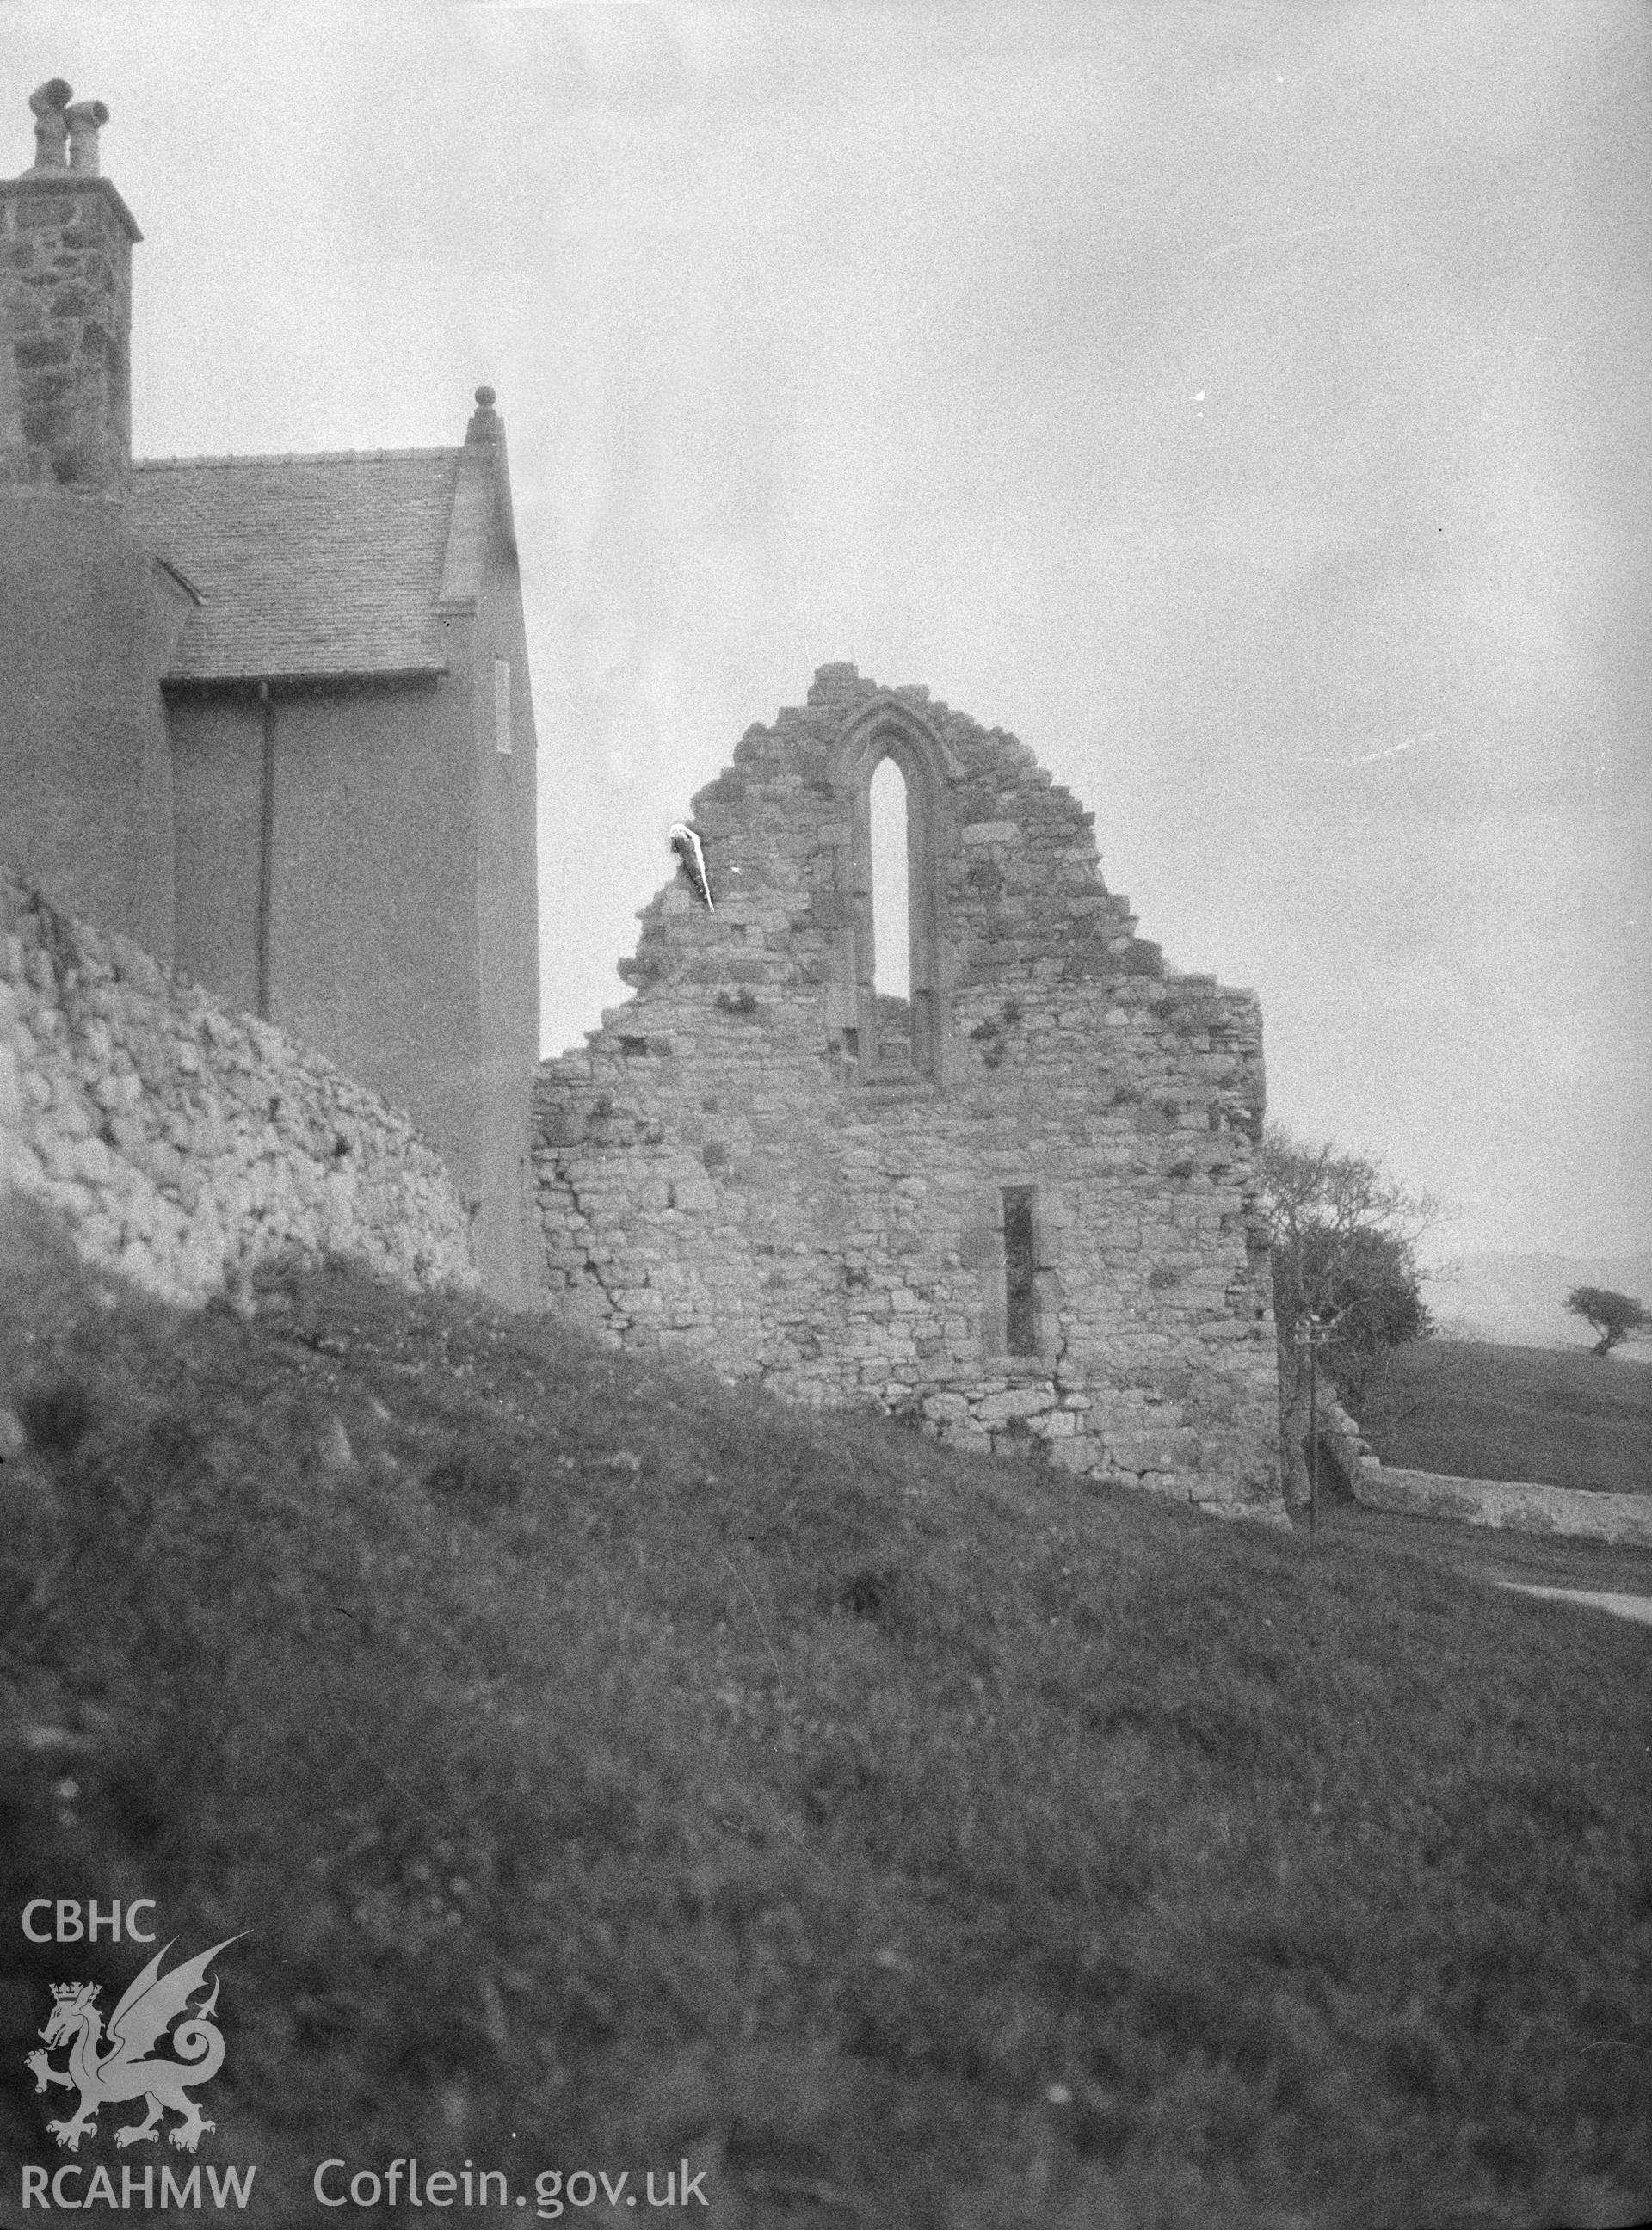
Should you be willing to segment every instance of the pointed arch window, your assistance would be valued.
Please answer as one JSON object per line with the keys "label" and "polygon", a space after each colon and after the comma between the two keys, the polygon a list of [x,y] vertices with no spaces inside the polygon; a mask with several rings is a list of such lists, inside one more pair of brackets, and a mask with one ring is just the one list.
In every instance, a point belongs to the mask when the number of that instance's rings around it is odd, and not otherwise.
{"label": "pointed arch window", "polygon": [[871,899],[869,922],[877,1067],[890,1070],[913,1065],[909,825],[906,777],[896,757],[886,755],[874,770],[868,788]]}
{"label": "pointed arch window", "polygon": [[847,854],[839,861],[838,881],[847,903],[839,953],[838,1008],[849,1027],[842,1043],[853,1046],[862,1080],[889,1082],[939,1075],[945,1034],[943,867],[950,840],[945,785],[961,770],[928,724],[900,700],[888,699],[864,709],[850,725],[840,746],[836,775],[849,806]]}

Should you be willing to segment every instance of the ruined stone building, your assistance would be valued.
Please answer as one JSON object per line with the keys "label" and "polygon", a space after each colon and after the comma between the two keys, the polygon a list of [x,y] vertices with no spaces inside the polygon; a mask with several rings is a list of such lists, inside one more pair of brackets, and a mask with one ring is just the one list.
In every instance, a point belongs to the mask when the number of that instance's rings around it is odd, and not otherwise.
{"label": "ruined stone building", "polygon": [[[1100,878],[1091,819],[1019,744],[907,688],[886,692],[842,664],[821,668],[803,706],[748,731],[728,768],[693,801],[712,887],[708,907],[682,873],[647,907],[636,957],[621,969],[636,992],[578,1051],[543,1065],[536,1102],[538,1195],[550,1298],[625,1347],[700,1359],[795,1400],[894,1411],[959,1447],[1038,1447],[1074,1473],[1158,1488],[1219,1511],[1279,1507],[1276,1359],[1266,1234],[1255,1211],[1254,1154],[1263,1097],[1260,1015],[1253,995],[1171,970]],[[878,992],[869,791],[886,759],[899,767],[907,798],[909,992]]]}
{"label": "ruined stone building", "polygon": [[[35,94],[35,164],[0,187],[0,864],[326,1059],[417,1123],[474,1211],[476,1266],[498,1296],[572,1313],[620,1345],[694,1359],[802,1402],[881,1408],[966,1448],[1040,1448],[1074,1473],[1154,1486],[1217,1511],[1278,1508],[1275,1345],[1253,1159],[1263,1098],[1260,1022],[1253,996],[1170,970],[1100,878],[1090,819],[1010,736],[834,665],[694,802],[713,904],[680,874],[645,911],[629,1000],[578,1050],[539,1069],[534,732],[503,429],[484,388],[461,444],[428,451],[133,461],[128,405],[132,216],[97,165],[102,110],[55,80]],[[240,1240],[203,1232],[171,1160],[223,1126],[206,1105],[137,1121],[45,1142],[42,1184],[85,1179],[111,1247],[137,1245],[127,1135],[166,1260],[231,1260]],[[870,785],[893,762],[907,804],[907,989],[880,979]],[[257,1178],[219,1170],[223,1199],[357,1200],[348,1176],[282,1153],[285,1092],[270,1092],[266,1117],[235,1100]],[[86,1090],[111,1097],[87,1025]]]}
{"label": "ruined stone building", "polygon": [[288,1030],[416,1121],[473,1206],[477,1264],[491,1291],[521,1301],[535,1282],[528,1209],[528,1105],[538,1042],[535,736],[504,433],[491,390],[480,390],[463,444],[429,450],[133,461],[130,434],[131,212],[98,166],[104,110],[55,79],[35,93],[35,163],[0,184],[0,857],[91,923],[122,933],[234,1004]]}

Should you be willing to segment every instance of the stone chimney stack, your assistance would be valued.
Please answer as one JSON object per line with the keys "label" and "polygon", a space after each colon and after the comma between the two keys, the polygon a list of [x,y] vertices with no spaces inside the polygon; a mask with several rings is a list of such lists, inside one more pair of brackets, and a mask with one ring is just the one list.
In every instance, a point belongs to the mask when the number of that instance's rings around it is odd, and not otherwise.
{"label": "stone chimney stack", "polygon": [[19,177],[0,180],[0,484],[123,499],[131,476],[130,390],[131,248],[141,235],[118,191],[99,174],[98,134],[109,113],[100,100],[73,101],[70,86],[53,78],[30,95],[35,143],[35,164]]}
{"label": "stone chimney stack", "polygon": [[0,859],[55,895],[69,912],[132,937],[164,963],[171,958],[175,914],[171,750],[159,684],[186,615],[187,589],[137,537],[126,500],[131,480],[129,352],[131,251],[139,232],[113,185],[98,175],[98,133],[108,113],[100,101],[74,102],[70,86],[55,77],[32,94],[35,160],[21,177],[0,179]]}

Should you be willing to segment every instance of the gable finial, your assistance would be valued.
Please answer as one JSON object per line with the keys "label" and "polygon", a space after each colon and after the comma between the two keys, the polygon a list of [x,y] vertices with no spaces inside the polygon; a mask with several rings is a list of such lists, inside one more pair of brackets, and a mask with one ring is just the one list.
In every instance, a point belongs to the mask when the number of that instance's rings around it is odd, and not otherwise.
{"label": "gable finial", "polygon": [[475,409],[469,421],[466,437],[468,442],[492,442],[499,438],[502,422],[495,409],[496,392],[490,385],[478,386],[474,393]]}

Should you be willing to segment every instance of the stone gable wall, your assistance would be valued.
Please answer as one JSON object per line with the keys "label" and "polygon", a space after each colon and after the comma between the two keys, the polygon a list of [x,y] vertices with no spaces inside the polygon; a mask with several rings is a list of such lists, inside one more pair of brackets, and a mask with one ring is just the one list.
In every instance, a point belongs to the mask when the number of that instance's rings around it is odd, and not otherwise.
{"label": "stone gable wall", "polygon": [[[625,1346],[697,1357],[803,1402],[880,1408],[962,1447],[1038,1448],[1075,1473],[1161,1489],[1214,1509],[1279,1511],[1276,1350],[1253,1157],[1263,1099],[1260,1020],[1254,997],[1169,970],[1100,878],[1090,819],[1020,744],[909,690],[886,693],[844,667],[822,668],[806,705],[747,732],[731,766],[693,802],[715,901],[708,912],[681,873],[645,908],[636,957],[621,968],[636,992],[578,1051],[543,1065],[536,1101],[538,1196],[550,1299]],[[913,819],[913,1001],[871,996],[864,785],[886,752],[901,760]],[[1003,1191],[1034,1188],[1036,1352],[1007,1353]]]}
{"label": "stone gable wall", "polygon": [[88,929],[0,870],[0,1182],[48,1200],[66,1215],[80,1250],[170,1300],[197,1304],[282,1247],[351,1255],[410,1288],[474,1284],[468,1221],[446,1168],[408,1120],[274,1027],[226,1010],[208,994],[169,976],[136,944]]}

